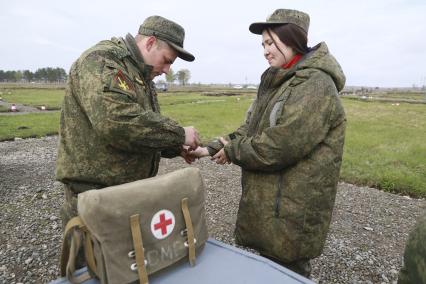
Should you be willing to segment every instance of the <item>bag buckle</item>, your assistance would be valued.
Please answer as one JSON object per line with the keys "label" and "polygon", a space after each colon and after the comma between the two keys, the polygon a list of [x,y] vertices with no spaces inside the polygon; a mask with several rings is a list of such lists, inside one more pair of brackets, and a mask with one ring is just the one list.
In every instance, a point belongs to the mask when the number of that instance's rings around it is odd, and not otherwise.
{"label": "bag buckle", "polygon": [[[132,263],[134,264],[131,264],[130,268],[132,271],[136,271],[138,270],[137,265],[137,263]],[[144,265],[147,266],[148,264],[147,260],[144,260]]]}
{"label": "bag buckle", "polygon": [[[185,243],[184,241],[184,246],[187,247],[189,247],[188,241],[186,241]],[[195,245],[197,241],[195,237],[194,239],[194,243]]]}

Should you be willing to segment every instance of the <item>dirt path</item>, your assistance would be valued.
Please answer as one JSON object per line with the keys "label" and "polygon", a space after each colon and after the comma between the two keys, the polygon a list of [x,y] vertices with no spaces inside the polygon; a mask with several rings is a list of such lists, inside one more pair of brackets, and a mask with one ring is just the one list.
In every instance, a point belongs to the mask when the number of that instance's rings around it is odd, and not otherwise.
{"label": "dirt path", "polygon": [[[6,112],[0,112],[0,115],[20,115],[28,113],[41,112],[46,112],[46,110],[42,110],[35,107],[23,105],[21,104],[15,104],[17,109],[17,111],[15,112],[10,112],[12,111]],[[9,109],[12,105],[12,103],[9,103],[3,100],[0,100],[0,105]]]}

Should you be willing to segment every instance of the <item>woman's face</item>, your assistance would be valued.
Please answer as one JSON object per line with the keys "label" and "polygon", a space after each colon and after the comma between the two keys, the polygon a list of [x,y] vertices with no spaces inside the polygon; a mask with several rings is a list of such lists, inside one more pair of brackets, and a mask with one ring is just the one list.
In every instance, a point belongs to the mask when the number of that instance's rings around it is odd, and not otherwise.
{"label": "woman's face", "polygon": [[262,34],[262,45],[264,49],[264,55],[268,62],[271,67],[281,67],[287,63],[292,59],[295,54],[293,50],[289,47],[284,44],[272,30],[267,30],[265,29]]}

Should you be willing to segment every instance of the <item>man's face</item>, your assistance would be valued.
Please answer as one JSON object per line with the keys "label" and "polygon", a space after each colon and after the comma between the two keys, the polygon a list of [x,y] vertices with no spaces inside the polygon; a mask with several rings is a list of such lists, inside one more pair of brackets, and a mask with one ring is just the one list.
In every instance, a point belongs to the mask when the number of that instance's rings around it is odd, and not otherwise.
{"label": "man's face", "polygon": [[158,76],[162,75],[164,73],[168,73],[171,66],[177,57],[177,52],[166,43],[158,40],[159,39],[154,38],[155,40],[146,44],[148,44],[144,58],[146,64],[153,66],[153,69],[151,73],[151,80]]}

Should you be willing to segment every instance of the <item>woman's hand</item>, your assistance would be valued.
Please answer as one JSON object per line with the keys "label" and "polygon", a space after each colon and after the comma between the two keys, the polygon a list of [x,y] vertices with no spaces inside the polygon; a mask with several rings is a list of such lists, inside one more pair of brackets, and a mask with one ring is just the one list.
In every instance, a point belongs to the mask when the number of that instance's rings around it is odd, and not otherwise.
{"label": "woman's hand", "polygon": [[[230,164],[231,162],[226,155],[226,154],[223,147],[222,149],[215,154],[211,159],[212,160],[216,162],[218,164],[226,164],[224,163]],[[219,138],[220,141],[225,147],[229,142],[222,137]]]}

